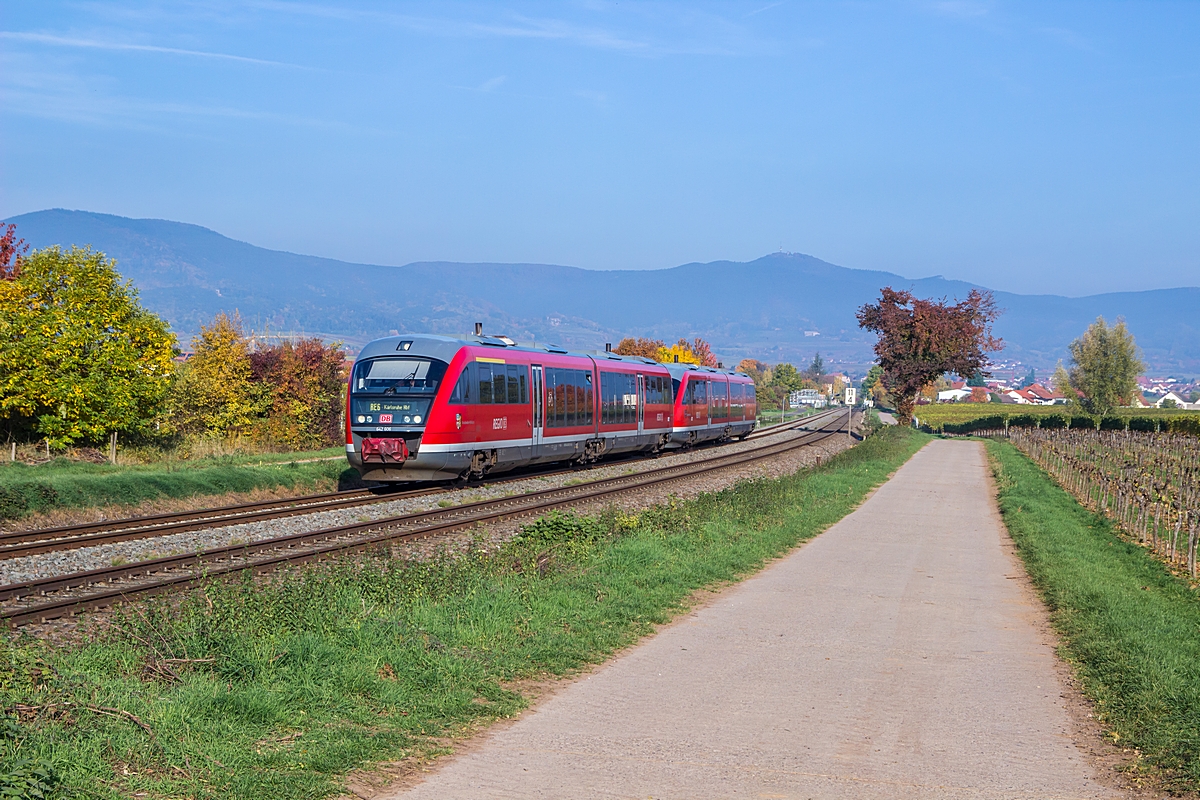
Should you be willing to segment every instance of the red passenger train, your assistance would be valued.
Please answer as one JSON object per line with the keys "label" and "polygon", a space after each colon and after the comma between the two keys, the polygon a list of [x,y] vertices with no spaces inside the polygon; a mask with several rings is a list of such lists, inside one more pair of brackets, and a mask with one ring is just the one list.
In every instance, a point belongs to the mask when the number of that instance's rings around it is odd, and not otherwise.
{"label": "red passenger train", "polygon": [[362,350],[351,371],[346,412],[346,448],[348,461],[366,480],[394,482],[472,478],[527,465],[560,462],[589,463],[615,453],[651,452],[747,435],[755,428],[757,409],[753,382],[744,374],[684,364],[663,365],[648,359],[607,353],[574,353],[552,346],[519,346],[508,337],[478,335],[462,338],[434,335],[394,336],[373,341]]}

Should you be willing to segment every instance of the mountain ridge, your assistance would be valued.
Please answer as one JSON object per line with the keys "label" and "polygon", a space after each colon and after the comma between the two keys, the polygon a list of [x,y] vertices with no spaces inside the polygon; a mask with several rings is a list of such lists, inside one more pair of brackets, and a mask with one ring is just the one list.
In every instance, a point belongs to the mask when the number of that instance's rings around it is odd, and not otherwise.
{"label": "mountain ridge", "polygon": [[[219,311],[239,310],[250,327],[300,331],[360,343],[391,331],[466,332],[476,320],[515,337],[595,349],[628,334],[665,338],[704,336],[727,361],[749,356],[769,360],[806,361],[817,348],[836,361],[861,364],[870,360],[872,339],[857,328],[853,312],[887,284],[925,296],[960,298],[978,284],[932,276],[913,280],[888,271],[845,268],[806,254],[774,253],[746,262],[694,262],[657,270],[593,270],[554,264],[426,261],[395,266],[362,264],[257,247],[194,224],[52,208],[9,218],[32,248],[89,244],[117,260],[120,272],[135,283],[145,304],[168,319],[183,341]],[[994,292],[999,306],[1007,310],[995,327],[1009,345],[1001,356],[1047,369],[1066,354],[1066,345],[1097,316],[1125,316],[1152,369],[1200,373],[1200,330],[1193,309],[1200,307],[1200,287],[1068,297]]]}

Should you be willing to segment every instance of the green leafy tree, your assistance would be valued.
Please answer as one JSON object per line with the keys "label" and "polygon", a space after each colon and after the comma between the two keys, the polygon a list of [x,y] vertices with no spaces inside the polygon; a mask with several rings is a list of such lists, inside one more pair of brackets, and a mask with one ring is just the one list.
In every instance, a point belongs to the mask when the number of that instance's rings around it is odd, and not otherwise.
{"label": "green leafy tree", "polygon": [[804,374],[804,376],[815,383],[819,382],[825,373],[825,363],[821,355],[818,350]]}
{"label": "green leafy tree", "polygon": [[781,363],[775,367],[772,372],[771,383],[785,392],[795,391],[804,388],[804,377],[793,364],[787,363]]}
{"label": "green leafy tree", "polygon": [[1071,385],[1069,375],[1061,360],[1057,364],[1051,380],[1054,390],[1066,396],[1067,404],[1076,404],[1077,398],[1075,391]]}
{"label": "green leafy tree", "polygon": [[243,332],[240,316],[221,313],[192,340],[194,354],[182,367],[173,394],[173,427],[184,434],[219,436],[247,433],[271,404],[268,391],[253,382],[249,342]]}
{"label": "green leafy tree", "polygon": [[1083,394],[1083,406],[1093,414],[1106,414],[1115,407],[1130,404],[1137,389],[1136,378],[1144,369],[1134,338],[1127,330],[1123,318],[1119,317],[1113,326],[1109,327],[1103,317],[1099,317],[1081,336],[1072,342],[1070,348],[1072,363],[1069,373],[1070,385]]}
{"label": "green leafy tree", "polygon": [[172,384],[175,339],[164,320],[140,306],[131,282],[122,281],[113,261],[90,249],[50,247],[20,260],[19,268],[0,281],[0,412],[10,426],[35,431],[54,445],[103,441],[109,434],[141,428],[158,411]]}

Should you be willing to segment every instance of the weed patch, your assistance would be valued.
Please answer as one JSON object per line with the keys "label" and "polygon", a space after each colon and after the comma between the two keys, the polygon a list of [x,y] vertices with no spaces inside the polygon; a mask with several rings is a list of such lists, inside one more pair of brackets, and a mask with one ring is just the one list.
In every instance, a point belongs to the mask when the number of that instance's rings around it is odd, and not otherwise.
{"label": "weed patch", "polygon": [[371,555],[254,578],[217,582],[188,595],[123,607],[87,641],[57,646],[16,632],[0,639],[0,702],[7,709],[31,709],[18,722],[20,747],[2,751],[0,774],[39,765],[54,779],[47,796],[185,796],[201,798],[312,798],[336,794],[350,771],[375,762],[429,754],[444,748],[444,739],[521,710],[526,699],[508,687],[598,663],[681,612],[695,591],[739,579],[842,518],[929,438],[893,427],[811,470],[781,479],[762,479],[687,501],[671,501],[636,515],[614,511],[587,518],[560,512],[531,523],[498,551],[477,546],[417,562]]}

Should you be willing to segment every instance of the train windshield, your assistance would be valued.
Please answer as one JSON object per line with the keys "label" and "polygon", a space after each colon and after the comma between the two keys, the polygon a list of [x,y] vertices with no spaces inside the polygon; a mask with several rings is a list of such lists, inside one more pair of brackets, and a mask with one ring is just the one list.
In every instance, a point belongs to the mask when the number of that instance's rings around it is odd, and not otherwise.
{"label": "train windshield", "polygon": [[398,427],[425,426],[433,399],[447,370],[447,363],[434,359],[413,357],[399,358],[384,357],[361,362],[355,366],[351,406],[352,423],[356,426],[370,426],[375,430],[394,430]]}
{"label": "train windshield", "polygon": [[447,363],[435,359],[408,357],[404,358],[379,358],[361,362],[355,366],[354,385],[355,393],[389,396],[400,395],[433,396],[439,387],[447,369]]}

